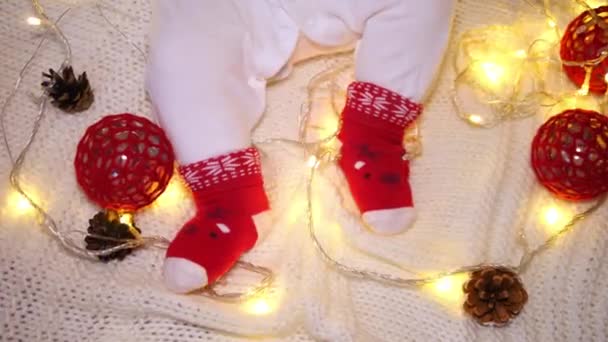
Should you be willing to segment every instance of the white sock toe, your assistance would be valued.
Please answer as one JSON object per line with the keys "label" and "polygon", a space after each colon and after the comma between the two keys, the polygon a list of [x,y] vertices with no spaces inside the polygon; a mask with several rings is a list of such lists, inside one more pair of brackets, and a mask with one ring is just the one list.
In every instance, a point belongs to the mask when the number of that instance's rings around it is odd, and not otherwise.
{"label": "white sock toe", "polygon": [[371,229],[380,234],[391,235],[401,233],[411,226],[416,217],[416,210],[412,207],[402,207],[402,208],[375,210],[366,212],[362,214],[362,219]]}
{"label": "white sock toe", "polygon": [[258,235],[258,239],[256,241],[256,246],[262,243],[266,238],[270,234],[273,223],[273,218],[270,209],[261,213],[252,216],[252,218],[256,227]]}
{"label": "white sock toe", "polygon": [[181,294],[185,294],[201,288],[207,285],[208,281],[207,273],[205,269],[199,265],[186,259],[180,258],[170,257],[165,260],[163,267],[163,276],[165,284],[171,291]]}

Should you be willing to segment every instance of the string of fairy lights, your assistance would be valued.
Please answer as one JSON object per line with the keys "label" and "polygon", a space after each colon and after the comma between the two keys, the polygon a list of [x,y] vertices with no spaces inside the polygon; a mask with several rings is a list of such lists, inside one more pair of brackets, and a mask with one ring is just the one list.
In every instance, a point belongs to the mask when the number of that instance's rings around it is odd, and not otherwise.
{"label": "string of fairy lights", "polygon": [[[538,8],[546,20],[547,31],[526,45],[504,43],[518,36],[522,28],[501,26],[468,31],[461,37],[452,66],[456,74],[452,91],[452,101],[457,115],[474,126],[491,128],[507,120],[515,120],[537,114],[540,107],[550,109],[564,105],[572,105],[571,99],[578,101],[588,95],[591,68],[600,64],[608,57],[608,52],[593,60],[580,62],[563,61],[552,55],[559,41],[560,33],[548,0],[544,0],[541,6],[526,0],[532,6]],[[308,88],[308,100],[302,107],[299,119],[299,140],[270,138],[255,144],[291,144],[308,151],[307,166],[310,170],[307,177],[305,215],[309,235],[316,250],[330,268],[350,277],[373,281],[390,286],[421,289],[430,288],[440,299],[459,291],[468,274],[485,266],[501,266],[523,273],[536,257],[549,248],[563,235],[573,230],[576,225],[603,205],[607,197],[602,197],[585,210],[566,219],[563,210],[551,205],[544,210],[541,218],[551,229],[551,235],[536,248],[530,248],[522,225],[516,229],[517,240],[524,253],[517,265],[481,263],[450,270],[432,272],[430,276],[410,278],[358,268],[334,258],[318,237],[315,219],[313,191],[318,172],[337,159],[337,132],[339,128],[339,100],[343,87],[336,79],[353,68],[351,61],[317,74],[310,82]],[[86,251],[69,236],[73,234],[88,234],[78,230],[62,232],[51,217],[29,192],[25,192],[20,182],[23,163],[38,133],[46,108],[48,95],[43,93],[33,128],[25,146],[15,158],[7,140],[5,121],[8,106],[20,87],[24,75],[39,52],[45,40],[45,35],[21,71],[13,89],[3,104],[0,114],[0,128],[3,133],[3,140],[13,166],[10,173],[10,179],[14,192],[9,200],[17,213],[36,213],[40,216],[42,225],[66,248],[85,257],[109,254],[121,249],[155,245],[165,248],[169,240],[161,236],[142,236],[116,247],[98,252]],[[205,294],[212,298],[242,303],[249,313],[259,315],[268,314],[276,307],[265,297],[269,288],[273,286],[274,274],[269,269],[241,261],[239,266],[249,271],[260,274],[263,278],[257,286],[245,293],[219,294],[212,288]],[[539,80],[547,64],[562,64],[583,67],[587,72],[583,86],[572,94],[553,93],[544,82],[536,82],[530,87],[524,81],[524,75],[535,75]],[[310,134],[311,106],[315,101],[315,91],[324,83],[329,85],[332,108],[324,114],[331,116],[332,133],[316,141],[305,141]],[[71,8],[66,9],[55,21],[50,20],[38,0],[31,0],[38,16],[27,18],[27,23],[34,26],[45,25],[59,38],[66,50],[62,68],[71,64],[71,46],[58,25]],[[421,139],[418,127],[414,126],[407,135],[408,155],[403,157],[411,160],[421,154]],[[470,88],[489,113],[468,111],[462,91],[466,87]],[[99,4],[95,5],[103,19],[146,59],[144,51],[130,40],[124,32],[107,18]],[[179,182],[172,182],[159,201],[180,198],[184,190]],[[573,0],[598,19],[593,9],[596,4],[591,1]],[[608,106],[608,91],[597,105],[601,108]],[[486,38],[495,35],[498,29],[503,40]]]}
{"label": "string of fairy lights", "polygon": [[[348,275],[363,279],[372,280],[392,286],[415,288],[433,283],[445,278],[476,271],[488,266],[508,268],[519,272],[524,271],[535,257],[553,245],[557,239],[574,228],[576,224],[583,220],[602,206],[607,197],[602,197],[587,209],[575,215],[558,229],[543,243],[533,249],[529,247],[523,225],[517,229],[517,242],[524,249],[524,253],[517,265],[496,264],[484,262],[474,265],[460,267],[454,270],[437,272],[430,276],[426,277],[404,278],[391,274],[380,273],[347,265],[335,259],[324,247],[317,236],[314,220],[314,208],[313,192],[314,180],[319,168],[336,160],[338,156],[335,146],[331,141],[336,138],[334,133],[313,147],[317,148],[312,153],[309,165],[311,169],[307,186],[307,208],[306,213],[310,236],[316,248],[327,263],[333,268]],[[544,220],[549,223],[561,223],[559,210],[552,206],[545,209]],[[336,70],[330,68],[320,78],[324,77],[333,83],[335,77]],[[303,136],[307,136],[309,127],[306,123],[311,115],[306,112],[303,127],[304,132]],[[334,110],[333,116],[338,118],[339,114]],[[336,88],[333,84],[330,88]]]}
{"label": "string of fairy lights", "polygon": [[[121,250],[139,248],[149,246],[155,246],[164,249],[168,247],[170,240],[162,236],[146,236],[137,234],[135,239],[128,239],[120,240],[120,245],[97,251],[90,251],[83,247],[74,237],[88,236],[104,240],[118,240],[113,238],[92,234],[78,229],[68,230],[61,230],[54,219],[33,197],[21,184],[21,172],[26,158],[36,138],[45,115],[49,96],[46,92],[42,93],[38,112],[26,144],[15,159],[10,145],[7,138],[5,121],[8,107],[20,88],[24,75],[28,70],[47,38],[45,35],[40,41],[32,55],[23,66],[12,90],[0,110],[0,128],[2,132],[4,145],[8,153],[12,166],[9,177],[11,185],[15,192],[10,200],[18,212],[33,211],[38,215],[41,224],[66,249],[77,256],[91,260],[97,260],[97,256],[106,256]],[[218,300],[228,302],[239,302],[256,295],[270,287],[274,279],[274,274],[270,269],[241,260],[237,262],[236,267],[257,274],[261,278],[259,284],[244,292],[235,292],[221,293],[212,286],[201,292],[202,295]],[[55,22],[49,19],[39,0],[32,0],[32,4],[38,16],[27,18],[28,24],[36,26],[45,24],[58,36],[64,48],[65,57],[60,70],[72,64],[72,46],[58,24],[72,8],[66,9]],[[96,4],[97,9],[104,20],[124,36],[130,44],[140,52],[145,60],[145,55],[142,50],[130,41],[125,34],[114,25],[107,17],[100,6]],[[121,223],[132,224],[132,214],[125,214],[120,217]]]}
{"label": "string of fairy lights", "polygon": [[[495,25],[465,32],[459,40],[456,54],[452,61],[452,69],[456,73],[451,92],[451,101],[458,116],[476,127],[491,128],[505,121],[525,118],[537,114],[543,107],[550,115],[566,107],[584,104],[598,109],[602,112],[608,108],[608,88],[599,102],[588,96],[592,71],[608,57],[608,49],[604,49],[597,58],[581,61],[563,60],[556,52],[561,35],[555,15],[551,13],[549,0],[543,0],[543,4],[539,10],[545,22],[540,21],[544,27],[537,27],[539,21],[522,21],[509,26]],[[562,65],[585,68],[585,78],[581,87],[571,93],[561,91],[568,88],[568,83],[560,83],[559,92],[553,91],[545,80],[551,69],[557,74],[563,75]],[[600,5],[606,5],[606,1],[593,1],[571,0],[590,13],[595,23],[602,27],[608,25],[600,19],[594,8]],[[485,112],[468,110],[465,102],[478,101]],[[539,8],[532,0],[525,0],[528,5]],[[531,43],[521,38],[529,36],[532,31]],[[608,73],[604,77],[608,83]],[[475,96],[467,96],[472,91]]]}

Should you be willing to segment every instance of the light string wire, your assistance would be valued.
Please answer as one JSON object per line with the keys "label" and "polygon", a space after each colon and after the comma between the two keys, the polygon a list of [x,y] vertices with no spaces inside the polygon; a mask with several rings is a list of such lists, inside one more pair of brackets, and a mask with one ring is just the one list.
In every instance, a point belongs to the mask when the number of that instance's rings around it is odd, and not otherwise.
{"label": "light string wire", "polygon": [[[0,128],[3,133],[3,142],[7,149],[11,163],[15,165],[15,160],[11,150],[6,132],[7,132],[5,124],[5,114],[9,105],[20,87],[22,81],[26,72],[40,50],[47,37],[46,34],[40,40],[31,57],[26,62],[21,70],[12,90],[9,94],[4,102],[0,112]],[[38,0],[32,0],[33,6],[37,13],[41,18],[42,23],[45,25],[49,25],[63,43],[65,50],[65,58],[60,67],[60,71],[66,66],[71,64],[72,54],[71,48],[69,43],[62,31],[58,28],[57,23],[62,20],[65,15],[72,9],[68,7],[58,18],[56,22],[50,20]],[[41,108],[43,108],[48,97],[45,93],[40,100]],[[40,112],[33,126],[38,127],[40,119],[43,115]],[[28,142],[33,141],[33,137],[29,137]],[[35,136],[37,128],[31,133]]]}
{"label": "light string wire", "polygon": [[[454,57],[452,60],[452,68],[456,73],[450,93],[450,99],[457,114],[460,118],[469,122],[471,117],[483,117],[466,112],[462,107],[461,100],[459,93],[460,88],[468,85],[472,86],[475,90],[482,90],[488,99],[481,102],[489,106],[493,111],[491,119],[484,117],[483,121],[475,122],[475,125],[488,128],[491,128],[508,119],[514,119],[523,118],[534,114],[533,113],[519,110],[523,107],[529,105],[529,101],[534,101],[536,96],[545,96],[553,100],[553,105],[558,104],[557,98],[542,89],[532,93],[520,100],[516,99],[521,95],[521,83],[522,79],[521,68],[517,68],[517,72],[512,83],[508,96],[503,98],[489,89],[485,89],[478,81],[471,77],[471,73],[485,62],[484,60],[474,60],[469,63],[460,71],[460,51],[467,52],[463,58],[472,59],[468,53],[470,45],[477,43],[485,43],[487,39],[482,38],[477,30],[467,31],[459,40]],[[548,43],[553,49],[557,43],[552,43],[544,39],[535,39],[525,51],[527,57],[519,60],[519,67],[536,60],[531,57],[531,53],[536,45],[542,43]],[[546,2],[541,13],[554,22],[555,18],[549,12]],[[537,5],[530,2],[530,0],[525,0],[530,6],[537,7]],[[554,27],[555,36],[560,36],[556,26]]]}
{"label": "light string wire", "polygon": [[[315,247],[324,261],[331,268],[353,278],[374,281],[385,285],[408,288],[415,288],[435,282],[442,278],[464,273],[470,273],[488,267],[500,267],[510,269],[518,273],[524,272],[532,260],[555,244],[560,237],[574,229],[575,225],[588,217],[604,204],[608,195],[603,196],[587,209],[575,215],[556,233],[548,237],[542,244],[531,250],[527,241],[524,230],[524,223],[520,223],[518,243],[525,249],[517,265],[485,262],[468,266],[462,266],[451,270],[435,272],[431,275],[424,277],[405,278],[393,274],[377,272],[348,265],[334,258],[323,245],[319,239],[315,229],[313,202],[313,189],[317,172],[323,165],[336,160],[337,156],[332,149],[325,149],[323,145],[319,143],[314,151],[315,163],[310,169],[306,186],[306,196],[307,202],[306,219],[309,235]],[[314,77],[318,79],[335,77],[335,71],[330,69]],[[301,115],[304,123],[309,121],[311,113],[310,108]],[[304,132],[301,136],[307,136],[308,125],[302,128]],[[370,255],[375,258],[381,260],[380,256]],[[397,266],[402,269],[409,269],[401,266]],[[337,132],[329,136],[335,137]],[[339,115],[334,109],[334,115]],[[334,83],[335,79],[329,81]],[[313,102],[310,98],[308,102]]]}
{"label": "light string wire", "polygon": [[[307,210],[306,214],[309,233],[314,245],[326,263],[342,273],[359,278],[380,282],[391,286],[408,287],[414,287],[433,282],[443,277],[460,273],[472,272],[481,268],[494,265],[486,263],[469,266],[464,266],[451,271],[437,272],[434,276],[414,278],[402,278],[397,276],[355,268],[342,263],[333,258],[325,249],[317,237],[315,229],[313,210],[312,192],[316,170],[323,163],[335,160],[336,156],[332,150],[323,150],[324,145],[336,137],[339,130],[327,137],[317,141],[309,142],[304,141],[311,113],[311,105],[314,101],[313,94],[316,83],[330,75],[334,76],[342,70],[350,68],[353,64],[347,64],[334,70],[324,71],[313,77],[308,87],[308,102],[302,105],[303,112],[300,116],[300,140],[294,140],[279,138],[272,138],[257,142],[258,144],[285,143],[301,147],[316,156],[316,162],[308,177],[307,184]],[[124,244],[102,252],[92,252],[84,250],[58,232],[56,225],[52,218],[22,190],[17,179],[18,174],[26,154],[30,147],[44,112],[46,102],[43,97],[40,108],[40,112],[31,138],[15,163],[11,176],[11,183],[32,205],[45,219],[45,223],[49,229],[68,250],[82,252],[83,256],[92,257],[110,254],[119,250],[147,245],[158,245],[165,248],[169,241],[163,237],[152,237],[126,241]],[[514,266],[495,264],[494,266],[506,267],[517,270],[524,270],[532,259],[553,244],[560,236],[573,229],[576,224],[591,214],[605,202],[605,196],[589,209],[577,215],[556,234],[547,239],[545,243],[533,250],[524,254],[518,266]],[[272,271],[268,270],[260,286],[249,292],[247,296],[240,294],[231,294],[225,295],[227,300],[239,301],[253,294],[260,293],[272,285]],[[333,114],[339,116],[333,100],[337,86],[335,80],[332,80],[332,89],[331,93]],[[239,265],[246,269],[253,270],[260,270],[259,266],[240,261]],[[103,15],[105,21],[119,31],[123,32]],[[4,104],[1,118],[4,119],[7,103]],[[212,289],[209,296],[219,296]],[[61,32],[55,24],[55,31]],[[38,3],[37,10],[43,9]],[[71,231],[71,233],[81,233],[81,231]],[[27,69],[28,63],[20,75]],[[102,15],[101,7],[97,6]],[[15,90],[17,92],[19,80]],[[4,142],[8,149],[8,143]],[[33,0],[34,4],[39,1]],[[127,36],[122,32],[123,37]],[[135,45],[129,40],[130,44]]]}
{"label": "light string wire", "polygon": [[[12,188],[34,208],[40,219],[40,224],[69,252],[79,257],[91,260],[97,261],[99,256],[106,256],[121,250],[152,246],[164,249],[168,247],[170,240],[165,237],[157,235],[148,236],[136,235],[136,239],[119,239],[93,234],[80,230],[72,230],[62,233],[53,217],[23,188],[20,179],[22,169],[29,151],[34,143],[42,122],[45,116],[49,95],[46,91],[41,95],[37,115],[34,121],[33,127],[25,145],[15,160],[9,141],[5,121],[9,106],[19,90],[25,74],[37,56],[47,38],[48,32],[45,32],[33,53],[22,68],[12,90],[7,97],[0,110],[0,127],[3,137],[3,143],[9,155],[12,167],[9,178]],[[274,280],[274,273],[268,268],[256,265],[246,261],[240,260],[236,262],[235,267],[257,274],[262,278],[258,285],[242,293],[233,292],[227,293],[219,293],[212,285],[199,293],[216,300],[227,302],[240,302],[269,289]],[[54,21],[50,20],[39,0],[32,0],[32,4],[42,23],[49,28],[60,40],[64,48],[65,56],[59,71],[72,64],[72,50],[70,42],[57,24],[72,10],[70,6]],[[70,237],[74,235],[83,235],[107,241],[123,242],[116,246],[96,251],[87,250]],[[146,61],[145,53],[135,44],[115,25],[106,16],[100,6],[96,4],[97,9],[104,20],[124,37],[130,45],[137,49]]]}
{"label": "light string wire", "polygon": [[[274,272],[269,268],[257,265],[243,260],[236,261],[235,267],[257,274],[262,277],[258,285],[247,291],[243,292],[237,292],[219,293],[216,289],[217,285],[225,283],[225,276],[217,280],[216,285],[207,287],[199,292],[203,295],[218,300],[226,302],[241,302],[264,292],[271,288],[275,278]],[[114,31],[118,32],[129,45],[139,53],[144,63],[147,63],[147,55],[142,48],[132,41],[124,31],[116,24],[109,19],[103,10],[99,3],[94,3],[100,15],[104,20]],[[154,237],[150,244],[144,243],[140,245],[136,245],[135,248],[157,243],[161,241],[161,248],[166,249],[171,241],[168,238],[160,237]],[[129,243],[136,243],[142,239],[128,240],[124,246],[116,246],[117,250],[129,248]],[[90,236],[93,234],[84,233]]]}
{"label": "light string wire", "polygon": [[[565,60],[553,57],[552,53],[539,56],[534,51],[538,45],[547,44],[546,51],[554,51],[559,44],[560,31],[555,17],[549,9],[549,2],[545,0],[542,6],[529,0],[524,0],[527,4],[538,9],[541,14],[547,19],[557,40],[553,41],[542,38],[535,39],[526,47],[524,56],[519,56],[517,60],[511,56],[512,62],[518,64],[507,96],[502,95],[487,87],[482,86],[471,74],[487,61],[480,59],[474,59],[469,53],[462,57],[460,51],[468,52],[470,45],[485,43],[493,37],[480,38],[480,30],[467,31],[459,40],[457,45],[456,54],[452,59],[452,68],[456,74],[450,92],[450,101],[458,116],[462,119],[478,127],[491,128],[505,121],[510,120],[522,119],[537,114],[536,106],[552,108],[566,99],[568,94],[552,94],[546,88],[544,77],[538,75],[534,80],[531,91],[524,93],[523,85],[524,81],[523,76],[524,66],[530,65],[537,69],[539,62],[547,62],[556,65],[561,65],[584,68],[586,74],[584,82],[577,95],[587,95],[593,69],[605,61],[608,56],[608,45],[601,48],[599,57],[582,61]],[[463,108],[463,101],[460,95],[460,90],[467,86],[484,94],[484,98],[477,96],[480,103],[489,107],[492,113],[490,117],[469,112]],[[608,25],[585,0],[573,0],[573,2],[583,7],[591,16],[594,23],[608,31]],[[608,89],[598,104],[603,110],[608,109]],[[462,69],[460,66],[461,58],[466,58],[470,61]]]}
{"label": "light string wire", "polygon": [[[7,137],[8,136],[5,121],[8,107],[18,91],[25,74],[38,54],[47,38],[46,34],[41,39],[32,55],[21,69],[17,81],[4,103],[0,112],[0,127],[4,137],[3,141],[11,160],[12,166],[9,178],[11,186],[35,209],[41,220],[41,224],[69,251],[81,257],[95,259],[99,256],[108,255],[120,250],[134,248],[144,245],[165,244],[169,241],[159,236],[143,237],[137,240],[125,240],[124,244],[102,251],[90,251],[81,247],[67,235],[61,233],[55,220],[24,189],[20,181],[21,172],[27,156],[35,140],[46,112],[49,96],[46,90],[41,96],[37,115],[34,121],[34,125],[25,145],[15,160]],[[59,71],[72,64],[72,50],[69,41],[57,24],[67,15],[71,8],[69,7],[60,15],[56,21],[51,21],[47,15],[39,0],[32,0],[32,4],[43,24],[49,27],[61,41],[65,51],[65,56]],[[108,239],[106,236],[98,238]]]}
{"label": "light string wire", "polygon": [[100,4],[96,1],[95,5],[100,15],[108,25],[121,35],[126,42],[134,49],[138,52],[145,63],[147,63],[147,56],[143,49],[132,41],[120,28],[120,27],[113,22],[107,17]]}

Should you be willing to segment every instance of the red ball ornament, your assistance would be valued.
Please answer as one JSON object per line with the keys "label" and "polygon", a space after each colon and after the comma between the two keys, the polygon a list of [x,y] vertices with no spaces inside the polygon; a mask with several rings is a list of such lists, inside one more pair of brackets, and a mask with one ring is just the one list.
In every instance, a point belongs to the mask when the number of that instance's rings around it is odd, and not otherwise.
{"label": "red ball ornament", "polygon": [[[608,52],[608,30],[603,28],[595,22],[592,15],[588,10],[581,14],[569,24],[562,38],[561,43],[560,54],[562,61],[577,62],[591,61],[602,57],[602,52]],[[605,77],[608,72],[608,58],[604,58],[602,62],[593,67],[590,80],[589,89],[592,93],[602,94],[606,92],[607,86]],[[563,67],[567,75],[577,86],[581,87],[584,83],[586,75],[585,68],[578,66],[570,66],[564,65]],[[608,25],[608,6],[601,6],[595,10],[600,20]]]}
{"label": "red ball ornament", "polygon": [[74,163],[78,183],[90,199],[104,208],[125,211],[133,211],[151,204],[165,189],[172,176],[174,168],[174,153],[171,144],[161,128],[145,118],[130,114],[119,114],[105,117],[87,129],[78,146]]}
{"label": "red ball ornament", "polygon": [[540,127],[532,143],[532,166],[540,182],[559,198],[576,201],[591,199],[603,193],[608,191],[608,118],[596,112],[579,109],[572,109],[553,117]]}

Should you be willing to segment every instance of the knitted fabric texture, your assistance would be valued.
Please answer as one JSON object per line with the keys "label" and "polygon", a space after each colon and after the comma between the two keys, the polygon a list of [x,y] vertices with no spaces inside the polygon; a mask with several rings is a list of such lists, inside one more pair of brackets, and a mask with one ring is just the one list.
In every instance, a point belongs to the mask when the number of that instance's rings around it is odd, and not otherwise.
{"label": "knitted fabric texture", "polygon": [[[23,211],[9,186],[10,159],[5,148],[0,148],[0,339],[31,341],[246,341],[218,333],[215,329],[288,341],[606,341],[608,314],[608,210],[601,209],[532,263],[522,277],[530,299],[520,315],[504,329],[484,329],[463,314],[459,284],[452,293],[436,293],[434,285],[417,290],[407,290],[348,278],[324,264],[309,239],[304,210],[305,181],[310,172],[302,150],[287,144],[261,145],[263,171],[275,224],[269,231],[260,231],[259,243],[242,259],[271,268],[278,276],[263,305],[219,303],[199,295],[178,296],[164,289],[160,271],[165,252],[155,248],[140,250],[119,263],[88,262],[69,253],[39,227],[31,211]],[[425,112],[419,121],[424,147],[423,155],[411,164],[411,185],[416,197],[418,220],[408,232],[391,238],[372,236],[343,208],[339,194],[320,169],[313,194],[318,235],[332,256],[349,265],[408,277],[486,262],[517,264],[521,255],[515,232],[523,226],[532,247],[547,238],[547,230],[539,219],[553,198],[537,183],[529,161],[530,144],[543,116],[503,124],[493,129],[474,129],[455,116],[449,99],[453,77],[448,55],[432,97],[425,101]],[[98,208],[86,200],[71,170],[78,140],[87,128],[106,114],[127,111],[150,117],[151,109],[144,92],[144,60],[122,37],[107,25],[91,1],[83,1],[59,23],[72,43],[75,69],[86,70],[97,97],[90,110],[78,116],[65,115],[51,107],[41,125],[41,132],[25,162],[21,179],[25,187],[57,221],[62,232],[82,228]],[[297,115],[307,98],[305,86],[316,73],[349,61],[341,56],[317,60],[297,68],[290,79],[269,88],[267,115],[254,135],[256,142],[275,137],[298,139]],[[27,25],[24,18],[35,15],[28,1],[0,1],[0,22],[2,27],[0,57],[0,98],[5,100],[23,64],[34,50],[41,28]],[[23,81],[22,89],[7,110],[7,139],[15,152],[27,141],[38,106],[29,95],[39,91],[40,71],[59,66],[64,51],[54,39],[47,41]],[[137,224],[144,234],[172,237],[194,213],[194,202],[175,177],[168,190],[152,207],[137,214]],[[461,0],[457,5],[452,44],[465,30],[490,24],[509,24],[522,10],[543,20],[525,1],[499,0],[491,1]],[[146,33],[150,19],[149,0],[107,0],[100,4],[108,18],[125,32],[131,41],[145,50]],[[57,18],[72,0],[50,1],[42,2],[51,18]],[[243,272],[235,272],[230,283],[248,288],[260,279]],[[399,270],[370,256],[376,254],[401,266]],[[330,113],[327,107],[314,111],[319,117]],[[562,28],[574,17],[570,15],[558,24]],[[571,212],[579,208],[563,204]]]}

